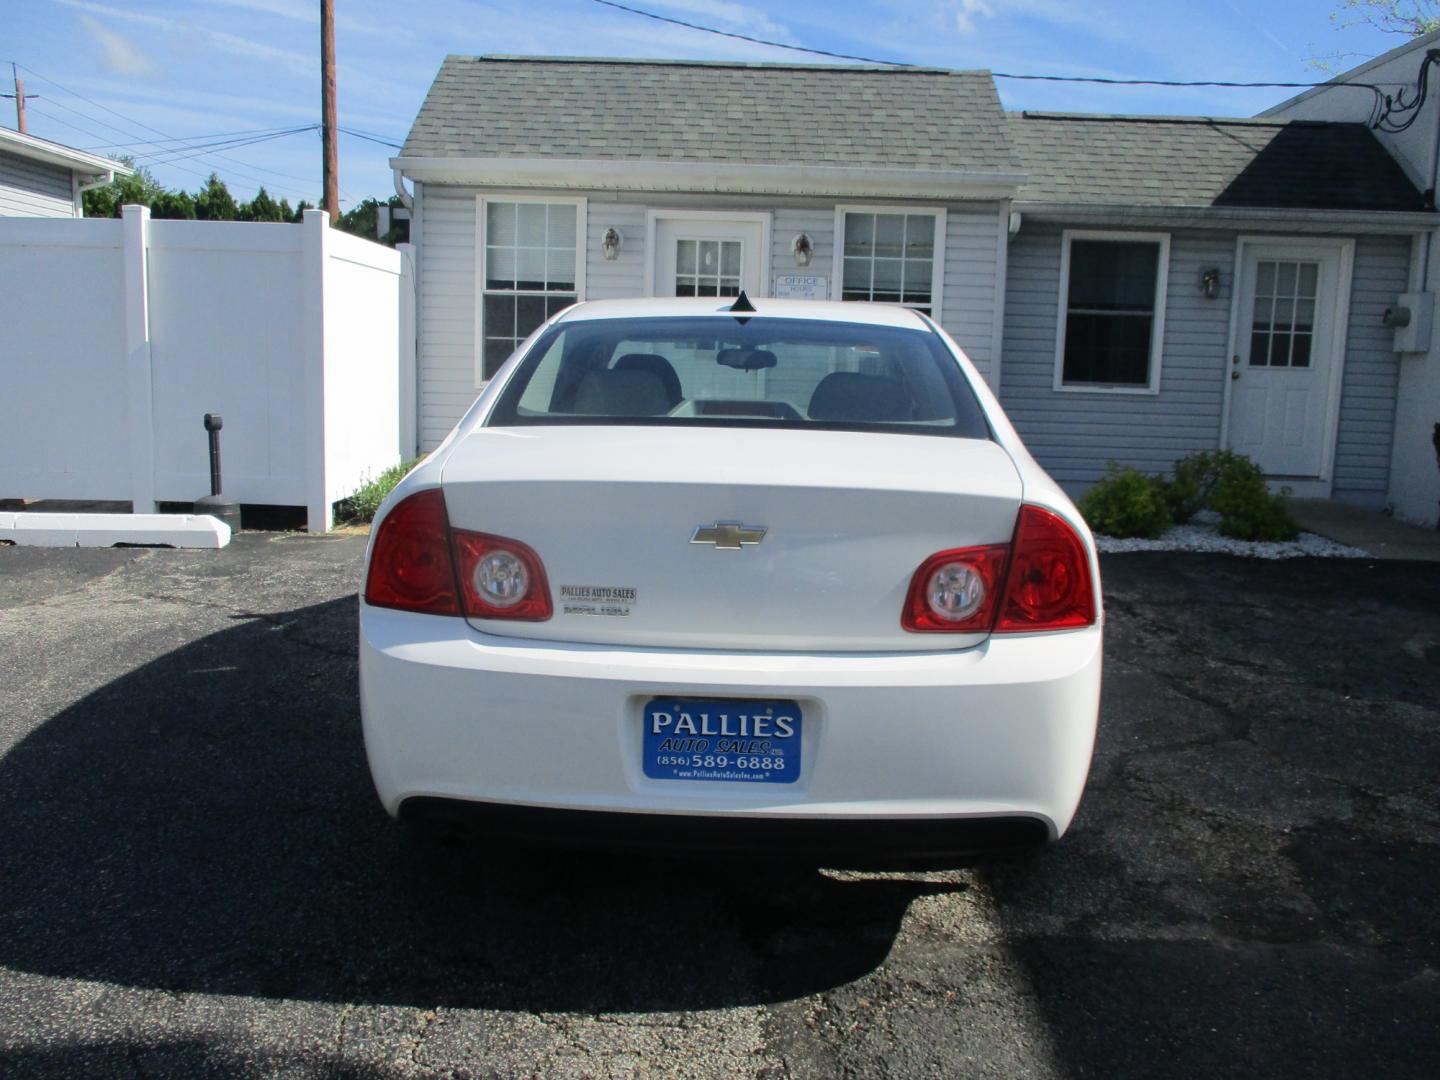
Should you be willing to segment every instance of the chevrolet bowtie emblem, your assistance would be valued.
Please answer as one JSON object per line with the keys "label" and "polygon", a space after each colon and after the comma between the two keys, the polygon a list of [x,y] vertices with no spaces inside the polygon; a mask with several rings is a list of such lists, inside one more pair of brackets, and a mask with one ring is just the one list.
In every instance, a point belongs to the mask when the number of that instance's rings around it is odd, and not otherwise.
{"label": "chevrolet bowtie emblem", "polygon": [[690,544],[710,544],[719,549],[740,550],[743,546],[760,544],[768,530],[764,527],[749,527],[737,522],[717,522],[709,526],[698,526],[691,537]]}

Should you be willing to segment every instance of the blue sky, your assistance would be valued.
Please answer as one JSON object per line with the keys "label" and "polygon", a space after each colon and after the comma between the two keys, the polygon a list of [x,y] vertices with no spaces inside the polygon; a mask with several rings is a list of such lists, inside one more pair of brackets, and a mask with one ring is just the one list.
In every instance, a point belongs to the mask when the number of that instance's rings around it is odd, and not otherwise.
{"label": "blue sky", "polygon": [[[132,152],[164,183],[193,190],[214,169],[237,196],[248,198],[262,182],[277,197],[318,199],[320,168],[319,134],[307,131],[252,145],[178,150],[165,137],[211,142],[310,125],[319,121],[318,0],[31,0],[9,4],[0,38],[0,60],[18,62],[30,96],[30,132],[72,146]],[[1306,60],[1343,54],[1342,68],[1395,46],[1404,39],[1363,26],[1336,29],[1329,16],[1341,0],[1148,0],[897,0],[890,2],[627,0],[634,6],[748,35],[880,59],[997,71],[1171,79],[1303,81],[1322,77]],[[795,61],[800,55],[650,21],[585,0],[336,0],[340,125],[396,141],[402,139],[446,53],[505,53]],[[999,81],[1006,107],[1148,113],[1249,115],[1290,95],[1284,90],[1125,88]],[[388,147],[347,134],[340,145],[342,205],[392,192]],[[13,103],[0,100],[0,122],[14,126]]]}

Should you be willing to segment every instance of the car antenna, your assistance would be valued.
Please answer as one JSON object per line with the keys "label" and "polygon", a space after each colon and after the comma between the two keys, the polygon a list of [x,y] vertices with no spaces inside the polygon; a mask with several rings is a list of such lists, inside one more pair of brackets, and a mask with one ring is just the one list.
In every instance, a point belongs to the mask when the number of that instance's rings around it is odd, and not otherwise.
{"label": "car antenna", "polygon": [[726,309],[735,315],[737,323],[743,327],[749,321],[748,314],[753,313],[757,310],[742,289],[732,306]]}

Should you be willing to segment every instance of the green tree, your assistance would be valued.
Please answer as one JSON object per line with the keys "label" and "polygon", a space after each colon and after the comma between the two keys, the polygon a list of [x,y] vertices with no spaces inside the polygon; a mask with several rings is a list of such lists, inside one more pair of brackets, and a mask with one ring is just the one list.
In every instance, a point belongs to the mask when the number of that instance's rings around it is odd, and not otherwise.
{"label": "green tree", "polygon": [[112,159],[136,170],[130,177],[117,174],[110,184],[84,192],[82,205],[86,217],[109,218],[121,216],[121,207],[128,204],[152,206],[156,199],[166,194],[166,189],[143,167],[135,167],[133,158],[113,155]]}
{"label": "green tree", "polygon": [[196,217],[201,220],[232,221],[237,219],[237,204],[226,186],[216,173],[212,172],[209,177],[205,186],[194,198]]}
{"label": "green tree", "polygon": [[195,220],[197,216],[195,201],[191,195],[183,191],[176,192],[164,192],[151,205],[152,217],[162,219]]}
{"label": "green tree", "polygon": [[283,222],[289,219],[289,208],[275,201],[262,186],[250,202],[237,205],[237,220],[256,222]]}
{"label": "green tree", "polygon": [[385,235],[377,237],[377,211],[381,206],[398,207],[403,205],[397,196],[391,196],[388,201],[382,202],[374,198],[367,198],[341,214],[335,224],[342,230],[369,240],[377,240],[392,247],[408,238],[406,223],[394,224]]}
{"label": "green tree", "polygon": [[1339,28],[1361,25],[1367,25],[1384,32],[1417,37],[1440,29],[1440,10],[1428,0],[1341,0],[1340,8],[1331,14],[1330,19]]}

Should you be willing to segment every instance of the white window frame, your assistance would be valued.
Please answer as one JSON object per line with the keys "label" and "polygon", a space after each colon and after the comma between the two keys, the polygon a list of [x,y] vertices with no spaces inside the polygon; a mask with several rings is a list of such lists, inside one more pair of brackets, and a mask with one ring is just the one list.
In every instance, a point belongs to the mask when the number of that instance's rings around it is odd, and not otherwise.
{"label": "white window frame", "polygon": [[[1057,392],[1140,395],[1156,396],[1160,391],[1170,253],[1170,233],[1097,230],[1064,230],[1062,234],[1053,389]],[[1159,256],[1157,265],[1149,362],[1149,379],[1146,385],[1119,385],[1068,383],[1064,382],[1064,363],[1069,300],[1071,243],[1074,239],[1125,242],[1145,242],[1159,244]]]}
{"label": "white window frame", "polygon": [[[576,304],[586,299],[586,258],[589,239],[587,229],[587,199],[583,197],[568,197],[560,195],[526,195],[492,192],[476,196],[475,249],[473,381],[477,389],[484,387],[488,381],[484,374],[484,301],[486,274],[488,203],[522,203],[560,205],[576,206],[576,257],[575,280]],[[525,291],[516,295],[549,295]]]}
{"label": "white window frame", "polygon": [[[937,324],[943,325],[942,292],[944,280],[945,244],[947,229],[947,212],[944,207],[912,205],[837,204],[835,209],[834,240],[832,259],[832,280],[830,294],[832,300],[843,300],[843,286],[845,233],[845,213],[933,215],[935,219],[934,253],[932,265],[930,316]],[[915,305],[900,303],[895,306],[910,308]]]}

